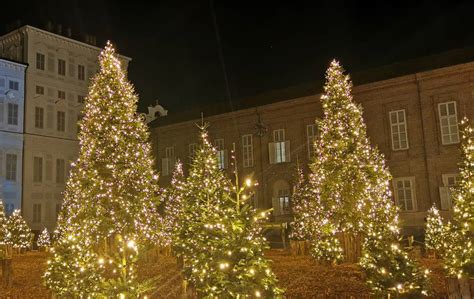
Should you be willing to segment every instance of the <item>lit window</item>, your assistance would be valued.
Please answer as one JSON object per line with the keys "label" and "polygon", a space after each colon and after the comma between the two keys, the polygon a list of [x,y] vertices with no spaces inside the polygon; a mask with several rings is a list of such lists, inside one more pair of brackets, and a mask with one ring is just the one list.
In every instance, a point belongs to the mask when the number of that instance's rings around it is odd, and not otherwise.
{"label": "lit window", "polygon": [[441,210],[451,210],[452,208],[452,204],[453,200],[452,195],[452,191],[453,187],[457,186],[460,180],[460,178],[459,174],[443,174],[442,177],[443,186],[439,186],[440,198],[440,202]]}
{"label": "lit window", "polygon": [[162,170],[161,172],[162,176],[167,176],[171,174],[172,173],[175,162],[174,155],[174,147],[166,147],[165,150],[165,158],[162,159]]}
{"label": "lit window", "polygon": [[216,139],[215,142],[215,146],[217,153],[218,165],[219,169],[226,169],[227,167],[227,153],[225,149],[224,140],[225,139]]}
{"label": "lit window", "polygon": [[405,110],[399,110],[395,111],[392,111],[389,113],[391,129],[392,149],[395,150],[403,150],[408,149],[409,145],[408,146],[407,127]]}
{"label": "lit window", "polygon": [[291,213],[290,198],[288,189],[281,189],[283,190],[278,190],[278,201],[281,215],[282,214],[289,214]]}
{"label": "lit window", "polygon": [[285,140],[285,130],[283,129],[273,130],[273,138],[274,142],[269,144],[269,156],[270,164],[274,164],[286,162],[290,162],[290,142]]}

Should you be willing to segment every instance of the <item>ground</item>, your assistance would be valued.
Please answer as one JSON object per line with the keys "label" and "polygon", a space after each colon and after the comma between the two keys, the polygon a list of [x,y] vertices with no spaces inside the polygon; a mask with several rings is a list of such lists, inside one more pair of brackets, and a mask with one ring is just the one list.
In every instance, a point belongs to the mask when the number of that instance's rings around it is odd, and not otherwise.
{"label": "ground", "polygon": [[[362,274],[355,264],[344,264],[332,267],[319,265],[306,256],[291,256],[288,251],[278,250],[267,251],[267,255],[273,262],[272,267],[278,278],[281,286],[285,289],[287,298],[369,298],[369,292],[364,283]],[[13,261],[13,284],[12,289],[0,288],[0,298],[49,298],[50,294],[43,285],[41,277],[44,270],[48,254],[43,252],[29,252],[25,254],[15,255]],[[150,298],[175,298],[180,297],[182,282],[182,277],[177,266],[175,258],[168,256],[160,255],[156,258],[150,258],[150,261],[142,261],[139,266],[139,278],[144,279],[158,275],[158,287],[154,293],[150,294]],[[434,298],[442,298],[446,293],[442,271],[442,267],[438,260],[424,259],[420,262],[432,270],[431,276],[434,293]],[[152,263],[151,260],[158,260]]]}

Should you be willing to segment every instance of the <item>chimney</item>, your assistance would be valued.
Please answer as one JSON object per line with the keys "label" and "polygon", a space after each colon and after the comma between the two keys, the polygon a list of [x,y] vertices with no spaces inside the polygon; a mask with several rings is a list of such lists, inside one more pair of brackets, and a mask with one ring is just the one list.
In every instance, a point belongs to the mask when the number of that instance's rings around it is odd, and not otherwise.
{"label": "chimney", "polygon": [[68,27],[66,31],[67,33],[66,32],[67,36],[67,37],[71,37],[72,36],[72,32],[71,27]]}
{"label": "chimney", "polygon": [[51,32],[53,29],[53,25],[51,21],[49,19],[46,24],[46,30]]}
{"label": "chimney", "polygon": [[57,26],[56,33],[60,35],[62,34],[62,24],[57,24],[56,28]]}

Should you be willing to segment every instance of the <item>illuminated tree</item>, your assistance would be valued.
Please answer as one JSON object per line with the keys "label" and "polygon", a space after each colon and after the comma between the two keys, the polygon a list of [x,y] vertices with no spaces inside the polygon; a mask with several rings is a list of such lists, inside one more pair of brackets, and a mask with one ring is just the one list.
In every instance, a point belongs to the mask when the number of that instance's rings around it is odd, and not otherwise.
{"label": "illuminated tree", "polygon": [[14,248],[23,249],[28,249],[31,245],[31,240],[32,234],[31,230],[22,216],[20,210],[16,209],[13,213],[8,219],[7,224],[7,229],[8,233],[7,234],[6,243]]}
{"label": "illuminated tree", "polygon": [[453,221],[448,234],[453,239],[445,242],[448,244],[446,254],[444,260],[449,273],[461,277],[474,277],[474,140],[474,134],[467,118],[464,118],[461,124],[463,128],[462,131],[462,141],[461,146],[462,160],[460,164],[460,175],[461,179],[459,184],[453,188],[452,192],[453,200]]}
{"label": "illuminated tree", "polygon": [[[201,296],[208,298],[253,297],[271,298],[280,295],[281,291],[276,285],[276,279],[270,268],[269,262],[263,255],[263,250],[267,247],[267,243],[262,234],[261,222],[267,213],[257,214],[249,202],[249,197],[245,188],[238,186],[238,180],[235,186],[218,167],[216,151],[209,143],[205,126],[201,130],[202,145],[196,153],[191,166],[190,173],[186,181],[186,190],[183,200],[183,208],[179,222],[179,233],[176,239],[177,253],[184,258],[184,274]],[[246,181],[247,187],[252,185],[251,181]]]}
{"label": "illuminated tree", "polygon": [[308,194],[308,186],[305,181],[304,175],[302,169],[298,166],[297,171],[297,175],[292,196],[292,209],[294,220],[291,224],[291,229],[290,238],[296,240],[309,240],[311,236],[311,229],[304,226],[310,224],[304,220],[309,216],[309,201],[307,200]]}
{"label": "illuminated tree", "polygon": [[80,150],[78,159],[72,166],[70,176],[66,186],[64,202],[58,223],[59,238],[53,249],[53,255],[49,263],[45,276],[47,286],[60,295],[73,296],[117,296],[136,297],[144,291],[144,287],[137,282],[135,265],[140,248],[152,238],[152,222],[156,215],[153,205],[158,192],[157,176],[154,172],[150,146],[148,142],[149,136],[146,126],[136,111],[138,99],[131,84],[126,80],[126,75],[112,45],[109,42],[99,57],[100,70],[91,83],[83,112],[84,117],[80,124],[81,129],[79,135]]}
{"label": "illuminated tree", "polygon": [[425,244],[426,248],[436,251],[439,254],[443,254],[447,245],[445,244],[447,237],[447,224],[444,224],[441,216],[438,209],[434,205],[428,212],[425,228]]}
{"label": "illuminated tree", "polygon": [[312,217],[308,217],[307,222],[318,228],[312,239],[312,253],[316,258],[338,263],[342,258],[341,245],[336,237],[338,233],[357,234],[362,237],[362,256],[359,262],[367,277],[367,283],[375,294],[390,294],[412,292],[421,292],[425,277],[416,266],[400,248],[398,241],[400,237],[397,210],[392,201],[389,184],[391,177],[385,164],[383,155],[370,145],[362,115],[362,107],[354,102],[351,94],[352,84],[349,78],[337,61],[333,61],[326,73],[326,82],[321,100],[325,118],[319,123],[320,138],[315,145],[315,154],[310,165],[311,172],[309,180],[311,189]]}
{"label": "illuminated tree", "polygon": [[162,199],[164,203],[164,212],[162,233],[161,240],[161,244],[166,245],[174,244],[173,239],[177,234],[179,229],[179,221],[182,208],[182,204],[185,187],[185,179],[183,171],[183,166],[181,162],[177,160],[170,186],[163,191],[162,195]]}
{"label": "illuminated tree", "polygon": [[50,246],[51,245],[50,236],[48,231],[47,228],[44,228],[42,232],[39,236],[37,242],[37,246],[40,248],[46,248]]}

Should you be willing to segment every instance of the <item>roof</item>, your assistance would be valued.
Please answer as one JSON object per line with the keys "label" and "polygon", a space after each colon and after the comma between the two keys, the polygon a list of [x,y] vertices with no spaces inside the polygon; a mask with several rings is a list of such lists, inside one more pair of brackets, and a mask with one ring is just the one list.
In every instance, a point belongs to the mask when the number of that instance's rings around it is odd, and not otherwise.
{"label": "roof", "polygon": [[[176,114],[169,114],[165,117],[158,118],[149,124],[152,127],[159,127],[173,124],[200,118],[202,112],[207,117],[229,112],[265,105],[287,100],[314,95],[321,93],[325,82],[322,80],[320,81],[307,82],[292,86],[282,89],[270,90],[252,97],[237,99],[231,103],[227,102],[219,102],[194,108],[180,112]],[[351,76],[354,85],[362,85],[390,79],[403,76],[474,61],[474,47],[457,49],[437,54],[408,60],[353,73]]]}
{"label": "roof", "polygon": [[[53,36],[57,38],[63,39],[70,42],[75,43],[87,48],[101,52],[102,48],[88,44],[84,42],[61,35],[29,25],[24,25],[5,34],[1,36],[0,35],[0,39],[6,38],[7,37],[15,33],[23,30],[27,31],[29,28],[29,30],[33,30],[41,33],[46,34]],[[119,54],[118,54],[120,58],[124,59],[130,62],[133,58]]]}
{"label": "roof", "polygon": [[27,67],[29,64],[7,58],[5,58],[0,56],[0,60],[6,61],[10,63],[12,63],[25,67]]}

